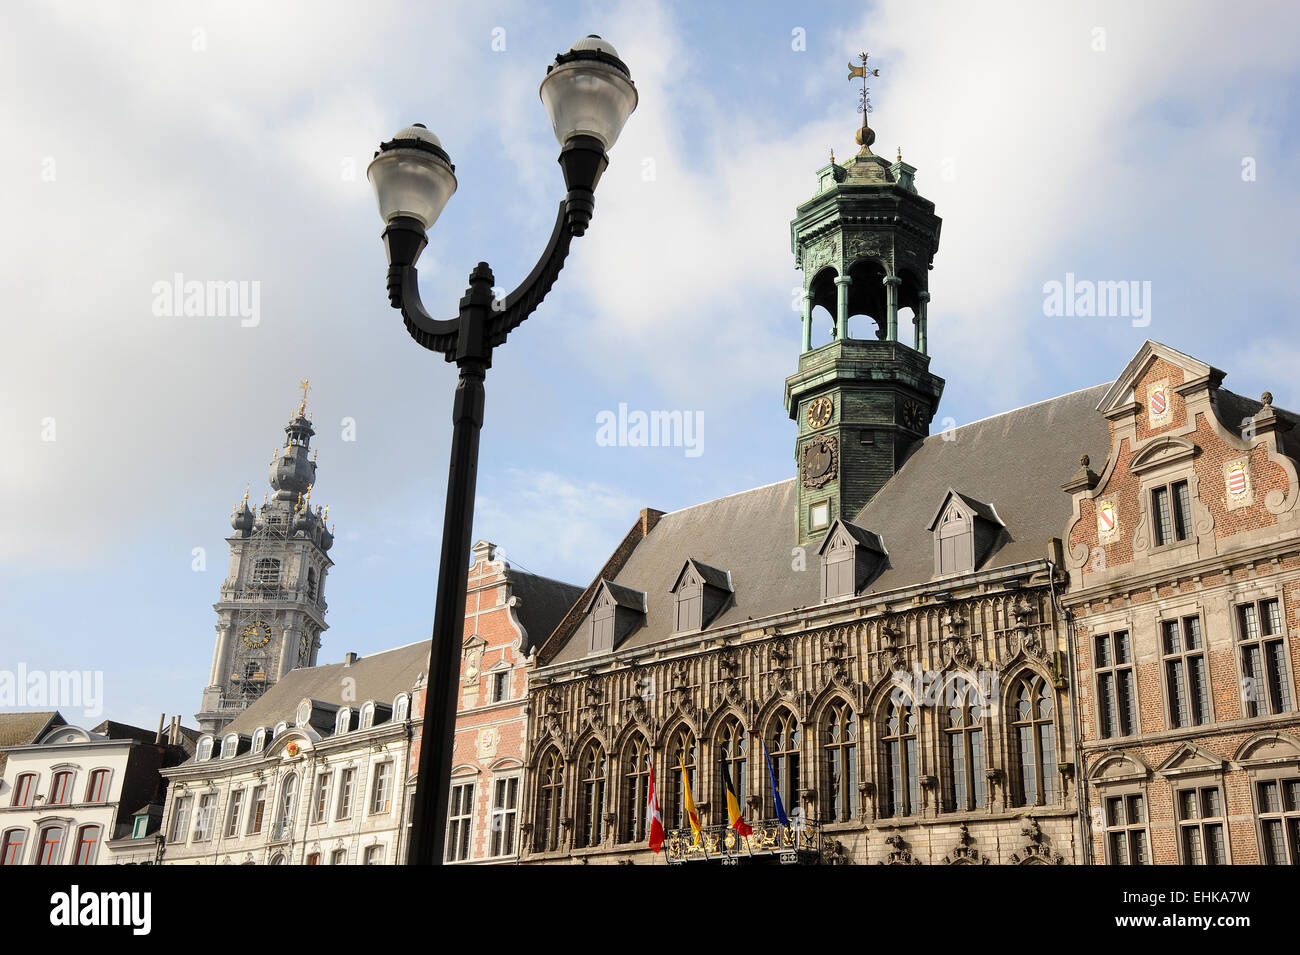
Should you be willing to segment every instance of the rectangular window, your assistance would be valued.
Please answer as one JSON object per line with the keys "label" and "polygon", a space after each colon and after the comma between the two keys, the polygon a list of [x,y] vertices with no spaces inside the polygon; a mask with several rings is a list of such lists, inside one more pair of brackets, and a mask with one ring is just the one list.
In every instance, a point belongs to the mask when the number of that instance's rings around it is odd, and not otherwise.
{"label": "rectangular window", "polygon": [[64,771],[55,774],[51,790],[50,805],[67,805],[70,801],[73,778],[73,773],[69,771]]}
{"label": "rectangular window", "polygon": [[23,861],[25,843],[27,832],[23,829],[8,830],[4,835],[3,841],[0,845],[0,866],[22,865]]}
{"label": "rectangular window", "polygon": [[93,803],[107,802],[108,796],[109,770],[97,770],[91,773],[86,801]]}
{"label": "rectangular window", "polygon": [[177,799],[173,805],[173,813],[171,830],[168,836],[168,843],[184,843],[188,832],[190,810],[192,797],[187,795]]}
{"label": "rectangular window", "polygon": [[201,796],[199,801],[195,819],[194,841],[205,841],[212,836],[217,797],[215,793],[208,793]]}
{"label": "rectangular window", "polygon": [[1285,649],[1285,630],[1279,601],[1275,598],[1238,606],[1238,630],[1242,676],[1243,707],[1247,717],[1282,714],[1291,710],[1291,672]]}
{"label": "rectangular window", "polygon": [[1144,795],[1135,793],[1124,796],[1106,797],[1105,802],[1106,843],[1109,865],[1143,865],[1150,864]]}
{"label": "rectangular window", "polygon": [[1152,516],[1155,545],[1160,546],[1189,539],[1191,535],[1191,510],[1187,481],[1180,481],[1169,485],[1153,489],[1151,493],[1152,497]]}
{"label": "rectangular window", "polygon": [[328,804],[328,791],[329,775],[326,771],[318,774],[315,794],[313,802],[313,822],[318,824],[325,823]]}
{"label": "rectangular window", "polygon": [[491,855],[496,856],[506,856],[513,855],[515,851],[515,835],[517,823],[517,808],[519,776],[495,780],[492,813]]}
{"label": "rectangular window", "polygon": [[58,826],[50,826],[40,832],[38,846],[37,865],[55,865],[59,863],[60,849],[64,834],[63,828]]}
{"label": "rectangular window", "polygon": [[82,826],[78,833],[74,861],[74,865],[90,865],[94,863],[101,832],[101,827],[94,825]]}
{"label": "rectangular window", "polygon": [[1129,635],[1127,631],[1118,631],[1112,634],[1095,636],[1094,645],[1094,664],[1097,686],[1096,700],[1099,734],[1101,738],[1129,736],[1137,731],[1135,683]]}
{"label": "rectangular window", "polygon": [[1300,865],[1300,777],[1290,777],[1258,782],[1256,788],[1257,808],[1262,846],[1262,863],[1268,865]]}
{"label": "rectangular window", "polygon": [[492,691],[491,698],[493,702],[500,702],[507,699],[508,691],[508,684],[510,671],[506,670],[502,670],[493,673],[492,678]]}
{"label": "rectangular window", "polygon": [[15,786],[15,794],[11,804],[16,807],[26,807],[31,806],[35,792],[37,776],[31,773],[19,776]]}
{"label": "rectangular window", "polygon": [[331,853],[330,862],[331,865],[342,865],[346,864],[346,849],[336,849]]}
{"label": "rectangular window", "polygon": [[238,836],[242,814],[244,794],[244,790],[237,790],[231,794],[227,826],[225,832],[226,837],[233,838]]}
{"label": "rectangular window", "polygon": [[372,814],[386,813],[390,810],[391,796],[391,791],[392,762],[386,762],[378,765],[375,770],[371,793],[371,803],[370,810]]}
{"label": "rectangular window", "polygon": [[355,772],[354,768],[347,768],[341,771],[338,800],[337,819],[342,820],[350,818],[352,810],[352,801]]}
{"label": "rectangular window", "polygon": [[462,861],[469,858],[471,825],[473,810],[474,783],[464,783],[452,785],[450,796],[448,828],[446,844],[446,861],[451,862]]}
{"label": "rectangular window", "polygon": [[382,846],[371,846],[366,848],[363,857],[363,865],[382,865],[384,850]]}
{"label": "rectangular window", "polygon": [[1224,810],[1221,792],[1217,785],[1180,790],[1176,794],[1175,804],[1178,816],[1180,862],[1185,865],[1223,865],[1227,863]]}
{"label": "rectangular window", "polygon": [[267,790],[266,786],[257,786],[253,792],[251,802],[250,823],[248,835],[261,834],[265,815]]}
{"label": "rectangular window", "polygon": [[1199,616],[1189,616],[1181,619],[1163,621],[1161,625],[1169,724],[1173,728],[1204,724],[1210,721],[1209,682]]}

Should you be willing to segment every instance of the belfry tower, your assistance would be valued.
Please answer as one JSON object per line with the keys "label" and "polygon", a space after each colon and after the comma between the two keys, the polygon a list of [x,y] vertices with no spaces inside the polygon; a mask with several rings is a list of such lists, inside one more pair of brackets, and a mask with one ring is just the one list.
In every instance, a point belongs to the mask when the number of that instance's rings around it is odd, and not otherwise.
{"label": "belfry tower", "polygon": [[248,491],[231,516],[229,573],[214,608],[218,615],[216,644],[210,678],[197,719],[203,732],[217,732],[291,669],[316,665],[321,633],[326,629],[324,583],[332,563],[327,555],[334,538],[327,526],[328,508],[312,507],[311,496],[316,477],[316,463],[309,444],[314,432],[306,407],[307,381],[302,381],[303,399],[285,429],[285,444],[274,453],[269,472],[270,491],[260,509],[248,506]]}
{"label": "belfry tower", "polygon": [[[945,382],[928,371],[928,273],[939,242],[941,221],[934,213],[934,204],[919,195],[914,184],[915,169],[899,157],[892,164],[871,151],[876,135],[866,122],[870,109],[865,78],[879,73],[868,69],[865,52],[858,67],[850,63],[850,78],[863,78],[862,125],[856,135],[859,151],[845,163],[832,160],[818,171],[817,194],[799,206],[791,226],[792,252],[803,275],[802,348],[797,372],[785,381],[785,406],[798,427],[795,450],[798,471],[797,544],[820,540],[836,517],[851,520],[898,468],[912,445],[927,434]],[[831,341],[813,348],[813,310],[820,306],[832,317]],[[850,319],[866,316],[866,337],[851,337]],[[903,334],[903,321],[913,327]]]}

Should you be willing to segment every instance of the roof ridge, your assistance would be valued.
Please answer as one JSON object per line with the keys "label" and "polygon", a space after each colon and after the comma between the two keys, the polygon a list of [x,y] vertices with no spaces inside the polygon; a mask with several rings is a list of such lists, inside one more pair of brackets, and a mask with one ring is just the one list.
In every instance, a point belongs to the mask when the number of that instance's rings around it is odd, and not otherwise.
{"label": "roof ridge", "polygon": [[[1023,405],[994,414],[954,427],[951,431],[956,431],[1040,405],[1060,400],[1068,397],[1099,388],[1112,386],[1115,382],[1111,381],[1096,384]],[[941,431],[926,436],[922,442],[934,437],[941,437],[947,431]]]}
{"label": "roof ridge", "polygon": [[735,492],[712,499],[704,501],[665,513],[664,517],[675,515],[694,508],[716,503],[731,497],[742,495],[792,482],[797,479],[790,477],[782,480]]}

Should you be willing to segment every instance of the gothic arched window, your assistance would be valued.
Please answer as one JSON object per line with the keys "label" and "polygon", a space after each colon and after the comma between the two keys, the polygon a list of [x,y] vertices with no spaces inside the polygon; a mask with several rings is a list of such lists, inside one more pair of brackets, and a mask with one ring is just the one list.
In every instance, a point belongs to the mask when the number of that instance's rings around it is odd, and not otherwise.
{"label": "gothic arched window", "polygon": [[684,779],[688,780],[693,796],[698,791],[697,762],[697,744],[694,735],[684,724],[676,730],[670,739],[668,750],[668,772],[673,784],[669,792],[670,798],[666,814],[667,828],[689,828],[690,824],[686,813]]}
{"label": "gothic arched window", "polygon": [[563,791],[563,765],[558,750],[551,746],[539,762],[537,805],[535,824],[536,837],[535,847],[538,852],[552,851],[559,847],[560,822]]}
{"label": "gothic arched window", "polygon": [[579,760],[579,776],[581,796],[580,816],[577,832],[577,847],[592,847],[600,845],[604,836],[603,818],[605,801],[606,761],[604,749],[593,740],[585,748]]}
{"label": "gothic arched window", "polygon": [[1029,673],[1017,680],[1012,692],[1011,749],[1015,759],[1016,795],[1021,805],[1036,805],[1053,802],[1059,797],[1056,749],[1053,718],[1054,706],[1053,689],[1046,679],[1039,674]]}
{"label": "gothic arched window", "polygon": [[823,719],[823,749],[825,761],[825,777],[824,810],[827,822],[852,821],[856,816],[858,780],[857,757],[857,724],[852,708],[846,700],[835,698],[826,708]]}
{"label": "gothic arched window", "polygon": [[[726,768],[739,803],[743,811],[747,790],[746,765],[746,749],[747,741],[744,728],[737,717],[729,716],[720,724],[716,737],[716,748],[719,760]],[[726,803],[721,773],[717,783],[717,805],[725,809]]]}
{"label": "gothic arched window", "polygon": [[[790,710],[782,708],[776,712],[769,722],[766,738],[767,748],[783,806],[788,816],[800,808],[800,753],[801,731],[797,718]],[[769,817],[775,817],[775,806],[769,794]]]}
{"label": "gothic arched window", "polygon": [[649,792],[650,765],[650,750],[645,738],[637,732],[627,742],[623,750],[621,763],[623,777],[620,840],[624,842],[639,842],[647,839],[647,808]]}
{"label": "gothic arched window", "polygon": [[984,749],[983,712],[975,686],[958,680],[949,687],[949,703],[945,721],[943,739],[945,762],[945,808],[950,811],[967,811],[984,807],[986,802],[985,754]]}
{"label": "gothic arched window", "polygon": [[884,780],[880,795],[879,814],[883,817],[915,815],[920,811],[918,720],[916,706],[897,689],[886,703],[885,716],[881,728],[881,758]]}

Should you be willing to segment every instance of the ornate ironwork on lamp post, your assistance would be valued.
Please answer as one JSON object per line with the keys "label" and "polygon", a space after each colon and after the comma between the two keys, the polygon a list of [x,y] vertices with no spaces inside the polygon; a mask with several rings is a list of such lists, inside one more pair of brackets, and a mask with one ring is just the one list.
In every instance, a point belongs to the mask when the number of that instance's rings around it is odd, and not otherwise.
{"label": "ornate ironwork on lamp post", "polygon": [[437,137],[420,123],[406,128],[382,145],[367,170],[386,226],[383,236],[389,263],[387,286],[391,306],[400,309],[409,333],[423,347],[441,353],[460,368],[452,412],[453,429],[433,632],[426,686],[420,752],[407,861],[411,864],[441,864],[447,820],[459,670],[457,663],[464,619],[479,440],[484,410],[484,380],[494,349],[539,306],[563,267],[573,237],[585,234],[594,208],[594,190],[609,161],[606,151],[613,146],[639,98],[629,72],[611,44],[594,35],[580,40],[550,66],[539,90],[561,149],[559,157],[567,189],[550,240],[535,267],[516,289],[500,300],[493,298],[494,275],[485,261],[474,267],[456,318],[436,320],[425,310],[419,295],[416,263],[427,241],[427,233],[456,189],[454,167]]}

